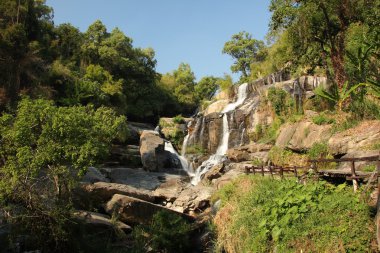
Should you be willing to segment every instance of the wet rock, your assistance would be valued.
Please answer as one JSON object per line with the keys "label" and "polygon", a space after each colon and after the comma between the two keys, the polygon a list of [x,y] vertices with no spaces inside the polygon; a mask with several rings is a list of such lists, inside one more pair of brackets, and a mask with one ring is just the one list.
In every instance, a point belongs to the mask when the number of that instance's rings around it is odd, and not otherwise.
{"label": "wet rock", "polygon": [[214,179],[218,178],[222,176],[224,172],[224,167],[225,167],[223,163],[220,163],[214,166],[206,173],[205,174],[202,180],[203,181],[210,181]]}
{"label": "wet rock", "polygon": [[335,155],[351,153],[351,152],[361,150],[370,149],[374,147],[374,145],[380,143],[380,122],[378,119],[373,121],[366,121],[355,127],[334,135],[329,139],[328,144],[330,152]]}

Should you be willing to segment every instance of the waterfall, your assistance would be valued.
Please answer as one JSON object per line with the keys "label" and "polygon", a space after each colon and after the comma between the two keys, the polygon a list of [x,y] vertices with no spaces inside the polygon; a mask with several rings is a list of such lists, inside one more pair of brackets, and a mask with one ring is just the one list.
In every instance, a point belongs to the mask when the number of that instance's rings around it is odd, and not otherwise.
{"label": "waterfall", "polygon": [[240,146],[243,146],[244,142],[244,136],[246,129],[247,128],[243,128],[240,140]]}
{"label": "waterfall", "polygon": [[205,161],[196,169],[195,174],[191,181],[192,185],[197,185],[201,180],[202,176],[210,169],[217,164],[223,162],[224,156],[228,149],[229,137],[230,131],[229,133],[228,117],[227,112],[234,110],[239,106],[244,103],[244,102],[247,97],[247,89],[248,83],[243,83],[245,84],[240,85],[238,89],[238,93],[236,102],[231,103],[226,106],[222,111],[223,115],[223,125],[222,138],[218,146],[217,150],[215,154],[210,156],[208,160]]}
{"label": "waterfall", "polygon": [[181,155],[181,156],[185,156],[186,152],[187,145],[189,140],[190,135],[189,133],[185,136],[184,141],[182,146]]}
{"label": "waterfall", "polygon": [[194,174],[192,171],[191,165],[188,162],[186,158],[178,154],[176,150],[174,148],[171,142],[167,141],[165,141],[165,145],[164,149],[167,151],[168,151],[177,157],[179,160],[183,169],[186,171],[189,176],[194,176]]}

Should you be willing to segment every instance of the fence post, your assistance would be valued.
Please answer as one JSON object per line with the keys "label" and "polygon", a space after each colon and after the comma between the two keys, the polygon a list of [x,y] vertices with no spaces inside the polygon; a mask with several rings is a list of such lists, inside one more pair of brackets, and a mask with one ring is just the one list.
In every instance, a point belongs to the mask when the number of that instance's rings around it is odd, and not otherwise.
{"label": "fence post", "polygon": [[298,178],[297,167],[294,167],[294,175],[297,179]]}
{"label": "fence post", "polygon": [[378,185],[377,183],[378,191],[377,206],[376,223],[376,235],[378,247],[378,250],[380,250],[380,154],[379,154],[377,162],[377,171]]}
{"label": "fence post", "polygon": [[280,175],[282,180],[284,177],[283,175],[284,171],[283,173],[283,168],[281,165],[280,170]]}
{"label": "fence post", "polygon": [[273,174],[272,167],[273,166],[269,165],[269,170],[272,178],[273,180]]}
{"label": "fence post", "polygon": [[264,175],[264,166],[262,164],[261,169],[261,173],[263,177]]}
{"label": "fence post", "polygon": [[352,178],[353,184],[354,192],[356,192],[358,188],[358,180],[357,182],[356,175],[357,177],[355,170],[355,161],[352,161],[351,164],[351,171],[353,179]]}

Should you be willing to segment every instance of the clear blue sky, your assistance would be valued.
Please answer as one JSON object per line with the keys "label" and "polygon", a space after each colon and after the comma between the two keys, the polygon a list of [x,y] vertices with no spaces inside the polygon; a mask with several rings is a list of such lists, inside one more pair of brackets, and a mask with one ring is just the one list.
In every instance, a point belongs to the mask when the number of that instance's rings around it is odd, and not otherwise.
{"label": "clear blue sky", "polygon": [[250,32],[254,38],[263,39],[267,32],[270,14],[268,10],[269,0],[140,0],[47,0],[47,4],[54,8],[54,20],[56,25],[63,23],[70,23],[84,32],[91,23],[98,19],[104,23],[109,31],[118,26],[127,36],[133,39],[135,47],[151,47],[156,51],[157,71],[161,73],[169,72],[177,68],[181,62],[189,63],[197,78],[207,75],[221,76],[225,73],[231,74],[230,67],[233,62],[230,56],[221,54],[224,43],[230,39],[233,34],[243,30]]}

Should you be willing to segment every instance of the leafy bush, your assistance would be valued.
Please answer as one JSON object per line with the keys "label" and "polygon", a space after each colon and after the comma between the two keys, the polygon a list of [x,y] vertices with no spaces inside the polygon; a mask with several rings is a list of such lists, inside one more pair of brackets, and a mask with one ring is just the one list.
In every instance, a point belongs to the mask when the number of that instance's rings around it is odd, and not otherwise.
{"label": "leafy bush", "polygon": [[217,247],[219,251],[234,252],[362,252],[371,252],[371,242],[374,238],[372,217],[368,206],[359,201],[359,197],[343,184],[336,187],[325,182],[310,182],[305,185],[299,184],[292,180],[272,180],[268,177],[254,176],[244,176],[224,187],[217,193],[222,202],[222,206],[214,220],[217,232]]}
{"label": "leafy bush", "polygon": [[135,241],[133,252],[146,252],[149,248],[154,252],[189,252],[191,246],[190,241],[190,233],[192,230],[192,226],[183,218],[176,214],[165,211],[160,211],[155,214],[152,219],[150,225],[146,226],[141,225],[136,227],[133,232],[133,236]]}
{"label": "leafy bush", "polygon": [[286,101],[287,93],[283,90],[272,87],[268,89],[268,98],[271,103],[273,108],[275,112],[278,116],[282,115],[283,112],[285,112],[286,106]]}
{"label": "leafy bush", "polygon": [[0,139],[2,143],[0,147],[1,164],[0,189],[0,201],[5,203],[12,217],[10,223],[15,224],[15,228],[23,230],[19,233],[27,233],[36,247],[45,251],[65,252],[68,243],[70,223],[72,192],[81,176],[87,168],[103,158],[108,154],[111,142],[116,137],[125,129],[125,118],[116,116],[113,111],[102,107],[96,110],[91,106],[57,107],[50,101],[40,99],[32,100],[25,98],[20,102],[15,116],[5,114],[0,117]]}
{"label": "leafy bush", "polygon": [[207,153],[207,152],[202,146],[198,145],[191,145],[186,147],[186,154],[198,154],[203,155]]}
{"label": "leafy bush", "polygon": [[262,136],[258,141],[258,142],[263,143],[273,143],[275,142],[279,132],[279,130],[281,126],[284,122],[284,119],[280,117],[276,117],[273,121],[270,126],[262,130],[261,136]]}
{"label": "leafy bush", "polygon": [[314,124],[320,125],[331,124],[335,123],[335,120],[329,117],[324,113],[323,112],[318,115],[313,117],[312,120]]}
{"label": "leafy bush", "polygon": [[173,118],[173,122],[177,124],[184,124],[185,122],[185,120],[182,115],[178,115]]}
{"label": "leafy bush", "polygon": [[328,150],[328,146],[327,143],[314,143],[308,152],[308,157],[311,159],[315,159],[326,158],[329,154]]}

